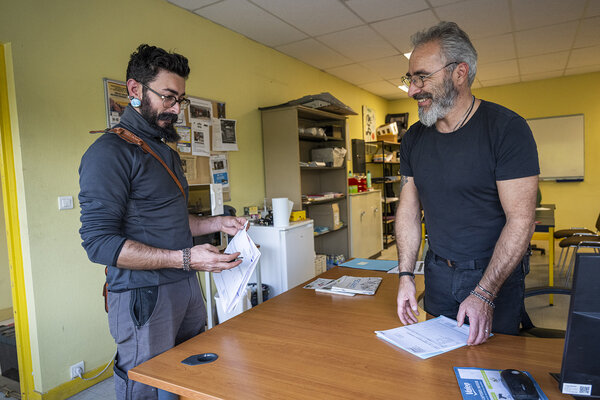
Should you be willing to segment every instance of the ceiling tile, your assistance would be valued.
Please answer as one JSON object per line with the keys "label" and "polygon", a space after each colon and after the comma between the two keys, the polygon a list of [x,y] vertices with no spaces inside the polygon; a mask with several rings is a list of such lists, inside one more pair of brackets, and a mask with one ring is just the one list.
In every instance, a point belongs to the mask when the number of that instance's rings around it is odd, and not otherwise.
{"label": "ceiling tile", "polygon": [[584,47],[598,45],[600,44],[600,17],[595,17],[582,20],[577,33],[574,45],[574,47]]}
{"label": "ceiling tile", "polygon": [[222,0],[167,0],[168,2],[191,11],[193,11],[208,5],[218,2]]}
{"label": "ceiling tile", "polygon": [[572,68],[583,67],[593,65],[600,64],[600,46],[595,46],[593,47],[589,47],[578,49],[572,50],[567,67],[568,68]]}
{"label": "ceiling tile", "polygon": [[498,86],[511,84],[518,83],[520,82],[520,78],[517,76],[511,76],[513,77],[508,77],[496,79],[484,80],[480,80],[481,86],[484,87]]}
{"label": "ceiling tile", "polygon": [[346,5],[359,15],[364,20],[367,22],[373,22],[413,13],[419,11],[425,10],[429,8],[425,0],[405,0],[401,1],[395,0],[371,0],[367,1],[363,0],[347,0]]}
{"label": "ceiling tile", "polygon": [[279,51],[320,69],[324,69],[348,64],[352,63],[352,61],[319,42],[311,38],[277,47],[275,49]]}
{"label": "ceiling tile", "polygon": [[565,71],[565,75],[572,75],[588,73],[596,72],[600,71],[600,64],[594,64],[596,65],[584,66],[586,67],[567,68]]}
{"label": "ceiling tile", "polygon": [[306,35],[289,25],[259,8],[251,4],[244,0],[224,0],[224,1],[196,10],[195,13],[211,20],[229,29],[239,33],[268,46],[275,46],[304,39]]}
{"label": "ceiling tile", "polygon": [[511,25],[509,11],[507,4],[507,0],[472,0],[434,8],[435,11],[441,20],[456,22],[472,39],[474,38],[498,35],[511,32]]}
{"label": "ceiling tile", "polygon": [[273,14],[311,36],[316,36],[345,29],[363,24],[361,20],[338,0],[252,0],[253,3]]}
{"label": "ceiling tile", "polygon": [[522,58],[519,61],[519,68],[522,75],[528,74],[527,75],[551,71],[564,70],[566,66],[569,54],[569,51],[548,54]]}
{"label": "ceiling tile", "polygon": [[574,40],[578,22],[574,21],[551,26],[518,32],[515,33],[517,48],[517,53],[519,57],[524,57],[565,50],[569,50]]}
{"label": "ceiling tile", "polygon": [[585,17],[597,16],[600,15],[600,2],[596,0],[590,0],[587,5],[584,16]]}
{"label": "ceiling tile", "polygon": [[367,61],[360,63],[365,67],[377,73],[385,79],[390,79],[399,78],[408,72],[408,59],[402,55],[398,55],[380,59]]}
{"label": "ceiling tile", "polygon": [[[386,81],[379,81],[367,84],[359,85],[358,86],[370,92],[385,98],[392,99],[407,98],[406,92],[403,91],[391,83]],[[382,120],[380,124],[384,123]]]}
{"label": "ceiling tile", "polygon": [[576,20],[582,17],[586,0],[512,0],[512,8],[514,21],[516,30],[525,30],[569,21]]}
{"label": "ceiling tile", "polygon": [[417,32],[430,27],[438,23],[439,19],[434,15],[432,11],[429,10],[410,15],[399,17],[371,24],[372,28],[382,35],[397,49],[403,53],[408,52],[412,50],[412,46],[410,42],[410,37]]}
{"label": "ceiling tile", "polygon": [[437,7],[453,3],[456,3],[464,0],[429,0],[429,2],[433,7]]}
{"label": "ceiling tile", "polygon": [[360,61],[388,56],[398,54],[398,51],[395,49],[368,26],[362,26],[326,35],[320,36],[316,39],[347,57],[356,61]]}
{"label": "ceiling tile", "polygon": [[488,63],[516,58],[516,52],[513,34],[511,33],[501,35],[476,39],[473,40],[473,44],[478,54],[478,63]]}
{"label": "ceiling tile", "polygon": [[381,76],[358,64],[349,64],[351,65],[326,69],[325,72],[356,85],[370,83],[382,80]]}
{"label": "ceiling tile", "polygon": [[550,71],[538,73],[530,74],[522,74],[521,77],[521,81],[531,81],[547,79],[555,78],[563,76],[563,69],[560,70]]}
{"label": "ceiling tile", "polygon": [[518,65],[516,60],[509,60],[498,62],[478,65],[477,72],[477,77],[481,82],[488,80],[511,77],[519,75]]}

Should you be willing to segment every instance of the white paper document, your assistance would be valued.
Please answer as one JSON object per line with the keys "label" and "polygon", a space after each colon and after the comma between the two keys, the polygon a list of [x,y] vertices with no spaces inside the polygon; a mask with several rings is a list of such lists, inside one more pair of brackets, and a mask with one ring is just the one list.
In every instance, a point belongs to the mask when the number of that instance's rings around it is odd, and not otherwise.
{"label": "white paper document", "polygon": [[469,333],[469,326],[465,324],[459,328],[456,321],[441,315],[440,317],[411,325],[404,326],[384,331],[375,331],[377,336],[423,359],[438,355],[466,345]]}
{"label": "white paper document", "polygon": [[230,242],[224,252],[230,254],[240,252],[240,257],[243,257],[242,263],[236,267],[213,274],[214,281],[219,294],[219,298],[222,299],[224,305],[227,312],[231,312],[233,309],[246,293],[246,287],[249,280],[256,267],[261,254],[244,227],[243,229],[238,232]]}

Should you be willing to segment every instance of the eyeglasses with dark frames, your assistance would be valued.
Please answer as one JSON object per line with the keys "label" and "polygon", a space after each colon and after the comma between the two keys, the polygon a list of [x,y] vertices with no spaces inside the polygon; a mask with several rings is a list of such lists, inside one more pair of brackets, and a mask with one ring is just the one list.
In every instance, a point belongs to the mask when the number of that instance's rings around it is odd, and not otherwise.
{"label": "eyeglasses with dark frames", "polygon": [[149,90],[158,96],[162,99],[163,105],[165,108],[169,108],[173,107],[177,103],[179,103],[181,109],[184,109],[188,107],[190,103],[189,99],[184,97],[178,98],[172,95],[163,95],[154,90],[146,85],[142,83],[142,86]]}
{"label": "eyeglasses with dark frames", "polygon": [[423,88],[426,79],[430,77],[436,73],[454,64],[459,64],[459,62],[455,62],[451,62],[447,64],[439,69],[427,75],[415,75],[413,76],[409,74],[401,77],[401,81],[407,88],[414,84],[418,88]]}

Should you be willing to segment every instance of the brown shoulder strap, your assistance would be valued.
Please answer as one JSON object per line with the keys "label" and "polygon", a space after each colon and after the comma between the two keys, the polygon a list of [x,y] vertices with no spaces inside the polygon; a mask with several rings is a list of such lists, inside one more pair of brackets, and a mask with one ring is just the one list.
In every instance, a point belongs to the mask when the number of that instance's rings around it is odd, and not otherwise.
{"label": "brown shoulder strap", "polygon": [[138,146],[146,153],[150,154],[161,163],[178,186],[184,197],[184,199],[186,198],[184,190],[180,182],[176,176],[170,168],[166,164],[150,147],[146,142],[131,132],[121,127],[116,127],[118,128],[114,128],[102,131],[90,131],[90,133],[96,133],[109,132],[114,133],[124,140],[130,143],[134,144]]}

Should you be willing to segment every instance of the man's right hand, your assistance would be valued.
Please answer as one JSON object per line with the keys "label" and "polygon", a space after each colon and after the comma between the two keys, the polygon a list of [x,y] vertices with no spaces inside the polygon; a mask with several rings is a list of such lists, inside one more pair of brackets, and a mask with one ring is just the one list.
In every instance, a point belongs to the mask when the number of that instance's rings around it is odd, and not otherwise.
{"label": "man's right hand", "polygon": [[417,317],[419,314],[416,297],[416,286],[413,278],[409,276],[402,276],[399,280],[399,286],[397,300],[397,311],[399,318],[404,325],[412,324],[418,322]]}
{"label": "man's right hand", "polygon": [[236,267],[241,264],[242,260],[235,260],[240,254],[239,252],[228,254],[220,253],[217,248],[209,244],[201,244],[203,245],[198,245],[191,248],[191,261],[190,268],[194,270],[213,272],[218,272]]}

